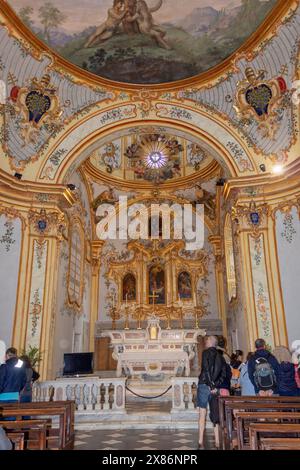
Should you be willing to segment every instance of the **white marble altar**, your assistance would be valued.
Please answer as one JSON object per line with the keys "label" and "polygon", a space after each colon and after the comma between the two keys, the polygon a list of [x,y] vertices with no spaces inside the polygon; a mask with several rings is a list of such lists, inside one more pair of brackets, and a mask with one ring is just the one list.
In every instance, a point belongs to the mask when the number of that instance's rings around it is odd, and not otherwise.
{"label": "white marble altar", "polygon": [[195,354],[198,336],[205,336],[205,330],[199,329],[161,329],[158,318],[152,317],[148,322],[148,327],[144,330],[111,330],[102,332],[101,336],[110,338],[113,351],[113,357],[117,362],[117,377],[121,377],[123,370],[126,376],[140,376],[138,377],[148,376],[153,377],[161,375],[162,377],[169,376],[180,376],[185,375],[187,378],[190,374],[190,361],[194,358]]}

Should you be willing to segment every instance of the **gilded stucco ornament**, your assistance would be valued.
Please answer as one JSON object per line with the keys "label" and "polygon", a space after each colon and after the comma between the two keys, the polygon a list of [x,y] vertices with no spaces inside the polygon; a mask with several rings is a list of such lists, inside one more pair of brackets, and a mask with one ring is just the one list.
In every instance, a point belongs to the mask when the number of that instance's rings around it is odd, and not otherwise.
{"label": "gilded stucco ornament", "polygon": [[256,72],[253,68],[249,67],[245,69],[245,79],[237,83],[237,89],[234,108],[239,117],[245,122],[249,124],[254,120],[258,123],[258,131],[265,137],[274,139],[279,125],[279,120],[278,111],[282,101],[284,94],[287,90],[286,82],[283,77],[273,78],[269,80],[265,79],[266,72],[263,69]]}
{"label": "gilded stucco ornament", "polygon": [[251,201],[249,205],[237,205],[232,208],[232,217],[235,222],[239,224],[240,229],[244,229],[251,230],[251,234],[255,237],[260,235],[260,232],[266,223],[266,220],[270,212],[269,206],[266,204],[256,205],[255,201]]}
{"label": "gilded stucco ornament", "polygon": [[28,220],[30,225],[35,233],[41,238],[51,235],[55,235],[60,239],[62,239],[62,234],[65,227],[65,219],[63,214],[58,212],[47,212],[43,207],[40,211],[30,210],[28,214]]}
{"label": "gilded stucco ornament", "polygon": [[30,81],[29,85],[16,90],[14,98],[15,103],[14,107],[17,114],[20,114],[22,118],[20,124],[22,137],[26,144],[32,143],[36,143],[38,138],[39,132],[42,126],[46,125],[50,127],[54,130],[58,124],[63,111],[60,107],[59,99],[56,93],[56,89],[51,83],[50,74],[44,74],[40,80],[35,77]]}

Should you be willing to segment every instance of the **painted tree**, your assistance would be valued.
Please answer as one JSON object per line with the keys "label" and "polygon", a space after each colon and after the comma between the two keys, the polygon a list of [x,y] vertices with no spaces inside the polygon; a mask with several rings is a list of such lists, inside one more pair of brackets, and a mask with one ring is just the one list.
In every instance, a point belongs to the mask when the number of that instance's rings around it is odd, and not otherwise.
{"label": "painted tree", "polygon": [[32,7],[28,6],[24,6],[26,7],[22,7],[19,11],[19,16],[23,23],[30,28],[32,28],[34,23],[31,17],[34,11]]}
{"label": "painted tree", "polygon": [[50,2],[46,2],[44,5],[39,8],[39,18],[44,28],[44,35],[47,42],[51,44],[51,32],[55,31],[58,27],[60,25],[66,20],[66,16],[56,7]]}

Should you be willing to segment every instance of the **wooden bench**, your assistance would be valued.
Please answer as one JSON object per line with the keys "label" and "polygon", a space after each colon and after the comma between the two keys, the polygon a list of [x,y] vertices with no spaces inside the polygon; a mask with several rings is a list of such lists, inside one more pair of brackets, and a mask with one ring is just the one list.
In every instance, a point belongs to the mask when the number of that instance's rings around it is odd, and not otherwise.
{"label": "wooden bench", "polygon": [[18,450],[16,451],[24,450],[24,433],[9,433],[11,432],[7,433],[6,434],[8,438],[12,442],[13,446],[13,450]]}
{"label": "wooden bench", "polygon": [[[21,432],[24,436],[24,440],[26,444],[25,448],[32,450],[36,449],[39,450],[46,450],[46,444],[47,432],[51,427],[51,420],[16,420],[14,421],[0,421],[0,425],[4,428],[6,432],[10,432],[11,435],[16,434]],[[24,449],[24,442],[23,447]]]}
{"label": "wooden bench", "polygon": [[260,449],[263,450],[300,450],[300,438],[261,438],[260,441]]}
{"label": "wooden bench", "polygon": [[53,417],[57,416],[59,420],[58,427],[49,429],[47,437],[47,448],[52,449],[73,449],[74,445],[74,439],[75,435],[74,428],[75,402],[71,401],[61,401],[59,402],[40,402],[28,403],[6,404],[0,404],[0,418],[14,417],[20,421],[24,416],[33,417]]}
{"label": "wooden bench", "polygon": [[258,411],[253,412],[240,412],[236,413],[235,417],[237,426],[237,430],[238,450],[249,450],[250,446],[249,439],[249,430],[250,424],[265,421],[263,422],[273,423],[284,424],[282,423],[291,424],[300,424],[300,412],[293,413],[289,412],[272,411],[264,412]]}
{"label": "wooden bench", "polygon": [[261,436],[261,434],[272,434],[272,438],[276,438],[276,434],[295,434],[295,437],[298,438],[300,437],[300,424],[289,424],[267,423],[252,423],[249,428],[250,448],[252,450],[260,450],[260,439],[267,436]]}
{"label": "wooden bench", "polygon": [[300,401],[300,397],[259,397],[256,396],[252,397],[219,397],[220,436],[220,441],[222,449],[227,449],[232,448],[233,430],[233,413],[235,410],[242,411],[253,411],[265,409],[272,411],[276,411],[277,405],[284,404],[283,409],[294,411],[298,408],[299,410]]}

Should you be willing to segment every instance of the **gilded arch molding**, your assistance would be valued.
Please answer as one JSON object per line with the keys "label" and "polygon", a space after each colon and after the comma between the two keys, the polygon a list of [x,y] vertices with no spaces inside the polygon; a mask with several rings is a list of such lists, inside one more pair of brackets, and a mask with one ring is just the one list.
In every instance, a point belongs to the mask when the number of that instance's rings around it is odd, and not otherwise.
{"label": "gilded arch molding", "polygon": [[94,150],[108,139],[116,138],[126,134],[132,127],[137,128],[141,126],[156,126],[168,128],[171,132],[175,131],[185,137],[205,144],[216,160],[226,167],[228,175],[232,177],[241,176],[250,176],[255,174],[257,170],[255,162],[247,147],[235,133],[222,122],[210,116],[202,110],[194,110],[176,103],[157,102],[147,120],[143,119],[140,111],[136,104],[130,103],[121,105],[105,110],[98,110],[74,124],[69,126],[54,140],[48,146],[39,162],[34,163],[34,171],[36,175],[36,180],[54,184],[63,183],[70,170],[76,169],[90,154]]}

